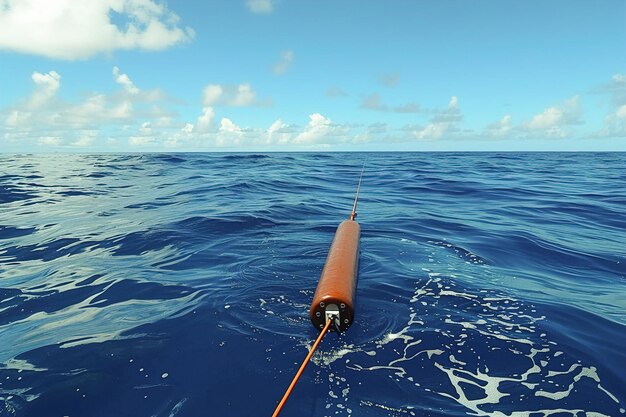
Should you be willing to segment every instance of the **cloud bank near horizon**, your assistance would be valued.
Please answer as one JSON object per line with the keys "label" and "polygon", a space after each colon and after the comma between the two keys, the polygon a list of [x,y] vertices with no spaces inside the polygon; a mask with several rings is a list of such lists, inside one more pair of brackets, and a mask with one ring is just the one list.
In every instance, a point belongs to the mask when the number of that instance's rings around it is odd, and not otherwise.
{"label": "cloud bank near horizon", "polygon": [[161,89],[144,89],[118,67],[113,66],[111,73],[114,89],[108,93],[94,92],[80,101],[70,102],[61,99],[62,75],[53,69],[45,73],[32,72],[32,93],[12,106],[0,112],[0,118],[3,122],[2,136],[6,148],[18,147],[25,142],[43,147],[97,149],[160,149],[164,150],[263,147],[302,149],[331,149],[338,145],[350,145],[356,149],[365,144],[390,144],[458,140],[473,140],[512,141],[531,138],[563,139],[576,138],[626,137],[626,104],[622,95],[626,78],[626,74],[616,74],[602,89],[602,94],[609,95],[612,105],[603,125],[586,131],[581,96],[577,95],[538,111],[529,118],[514,122],[513,115],[507,114],[479,129],[467,129],[463,124],[467,117],[461,108],[458,96],[451,96],[445,108],[422,109],[429,119],[425,125],[409,124],[394,126],[384,123],[359,124],[346,120],[337,122],[318,110],[311,109],[302,116],[309,119],[302,125],[303,119],[287,122],[282,116],[265,126],[240,125],[228,114],[230,109],[245,107],[263,106],[269,100],[259,101],[256,93],[249,83],[234,85],[207,84],[202,90],[202,106],[197,108],[197,118],[189,120],[178,114],[173,100]]}

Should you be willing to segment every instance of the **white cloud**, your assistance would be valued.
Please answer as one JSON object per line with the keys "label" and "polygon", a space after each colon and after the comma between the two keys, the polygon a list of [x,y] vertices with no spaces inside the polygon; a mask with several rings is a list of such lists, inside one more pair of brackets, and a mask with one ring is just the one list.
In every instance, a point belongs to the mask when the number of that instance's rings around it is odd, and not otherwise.
{"label": "white cloud", "polygon": [[563,103],[562,105],[549,107],[543,110],[543,112],[532,117],[529,122],[524,123],[522,127],[526,130],[546,137],[555,138],[563,138],[571,135],[572,133],[568,127],[581,123],[581,117],[580,100],[579,96],[574,96]]}
{"label": "white cloud", "polygon": [[[105,138],[104,132],[116,131],[126,139],[132,128],[138,126],[137,118],[150,120],[151,125],[140,126],[137,136],[148,136],[148,128],[153,129],[152,136],[156,134],[155,127],[162,128],[165,123],[171,123],[171,117],[157,105],[163,96],[157,91],[143,91],[136,87],[128,75],[122,73],[116,66],[113,70],[114,79],[122,88],[109,93],[92,93],[81,101],[69,102],[57,98],[61,88],[61,75],[54,71],[44,73],[34,72],[32,76],[33,90],[30,96],[5,109],[0,110],[0,134],[12,140],[17,139],[23,143],[35,143],[46,146],[62,144],[85,147],[94,145],[99,138]],[[142,142],[146,139],[135,139],[133,143]]]}
{"label": "white cloud", "polygon": [[509,136],[512,131],[513,127],[511,123],[512,118],[511,115],[505,115],[498,121],[487,126],[485,134],[488,136],[495,138],[505,138]]}
{"label": "white cloud", "polygon": [[118,67],[114,66],[113,70],[113,74],[116,82],[124,87],[125,91],[129,93],[134,95],[139,93],[140,91],[134,84],[130,79],[127,74],[121,73]]}
{"label": "white cloud", "polygon": [[60,82],[61,76],[55,71],[51,71],[45,74],[34,72],[31,77],[35,85],[35,89],[29,101],[28,107],[31,109],[36,109],[40,108],[46,104],[55,96],[59,89],[61,84]]}
{"label": "white cloud", "polygon": [[442,123],[449,124],[458,123],[463,120],[463,116],[459,108],[458,103],[458,99],[456,96],[452,96],[449,101],[448,106],[445,110],[436,111],[436,115],[432,119],[432,123]]}
{"label": "white cloud", "polygon": [[156,138],[157,134],[154,130],[151,122],[143,122],[139,128],[138,127],[137,135],[129,137],[129,144],[135,146],[143,146],[153,144],[156,142]]}
{"label": "white cloud", "polygon": [[142,146],[149,145],[154,143],[154,138],[147,136],[131,136],[128,141],[129,144],[133,146]]}
{"label": "white cloud", "polygon": [[273,0],[247,0],[246,5],[252,13],[261,14],[267,14],[272,12],[273,8]]}
{"label": "white cloud", "polygon": [[619,74],[614,74],[610,82],[595,89],[595,92],[599,93],[608,94],[610,98],[610,108],[608,114],[605,116],[603,125],[597,132],[593,132],[588,136],[596,138],[626,137],[626,74]]}
{"label": "white cloud", "polygon": [[226,103],[233,106],[247,106],[252,105],[255,101],[256,97],[256,93],[254,92],[249,84],[240,84],[237,88],[236,92],[232,98]]}
{"label": "white cloud", "polygon": [[243,130],[231,120],[228,118],[222,118],[220,124],[219,132],[218,133],[214,140],[215,145],[220,147],[229,146],[238,146],[242,145],[243,134]]}
{"label": "white cloud", "polygon": [[20,126],[26,125],[32,113],[23,111],[14,110],[9,112],[9,113],[5,120],[5,125],[12,128]]}
{"label": "white cloud", "polygon": [[271,100],[258,101],[256,97],[256,93],[248,83],[243,83],[235,86],[231,86],[215,84],[210,84],[205,87],[203,91],[203,102],[204,106],[209,107],[221,105],[228,106],[242,107],[253,106],[263,106],[271,104]]}
{"label": "white cloud", "polygon": [[413,133],[415,138],[421,140],[434,140],[443,138],[448,130],[448,126],[443,123],[431,123],[424,128],[417,130]]}
{"label": "white cloud", "polygon": [[291,139],[291,130],[290,126],[282,121],[282,119],[277,119],[268,129],[266,133],[267,135],[267,139],[266,143],[271,144],[276,144],[281,145],[288,144]]}
{"label": "white cloud", "polygon": [[48,146],[58,146],[62,144],[63,142],[61,138],[60,137],[50,136],[43,136],[38,139],[38,144]]}
{"label": "white cloud", "polygon": [[194,129],[199,132],[205,132],[209,130],[215,115],[215,113],[212,107],[204,107],[202,115],[198,117],[196,125]]}
{"label": "white cloud", "polygon": [[241,128],[238,126],[228,118],[222,118],[220,124],[220,129],[219,127],[220,132],[230,133],[234,133],[235,134],[240,135],[242,132]]}
{"label": "white cloud", "polygon": [[273,73],[277,75],[284,74],[288,70],[292,63],[294,59],[294,52],[291,50],[286,50],[281,52],[280,58],[278,62],[274,65],[273,69]]}
{"label": "white cloud", "polygon": [[422,140],[436,140],[458,134],[460,130],[459,125],[463,119],[463,115],[458,104],[458,99],[456,96],[452,96],[449,101],[448,106],[445,110],[440,110],[436,112],[434,117],[432,117],[429,124],[423,128],[419,128],[413,132],[413,136],[417,139]]}
{"label": "white cloud", "polygon": [[[163,5],[152,0],[53,0],[3,0],[0,9],[0,49],[67,60],[84,59],[100,53],[110,53],[119,49],[135,49],[160,50],[191,39],[194,34],[191,28],[182,28],[178,26],[179,17]],[[114,17],[123,21],[123,25],[117,26]]]}
{"label": "white cloud", "polygon": [[292,143],[305,145],[318,144],[328,144],[328,142],[336,142],[341,139],[347,132],[346,128],[333,124],[331,120],[318,113],[309,115],[309,122],[305,129],[293,139]]}
{"label": "white cloud", "polygon": [[212,106],[219,103],[223,93],[223,89],[221,85],[210,84],[205,87],[203,91],[203,102],[205,106]]}
{"label": "white cloud", "polygon": [[622,138],[626,138],[626,104],[623,104],[613,111],[612,111],[605,117],[603,125],[601,129],[588,135],[593,138],[614,138],[618,137]]}
{"label": "white cloud", "polygon": [[594,89],[593,92],[598,93],[605,93],[610,95],[612,106],[619,106],[626,103],[626,74],[615,73],[611,78],[610,82],[604,84]]}
{"label": "white cloud", "polygon": [[97,131],[85,131],[80,135],[78,139],[71,143],[72,146],[81,147],[88,147],[94,144],[97,137]]}
{"label": "white cloud", "polygon": [[139,133],[142,135],[146,136],[154,134],[153,133],[153,131],[151,122],[144,122],[139,129]]}

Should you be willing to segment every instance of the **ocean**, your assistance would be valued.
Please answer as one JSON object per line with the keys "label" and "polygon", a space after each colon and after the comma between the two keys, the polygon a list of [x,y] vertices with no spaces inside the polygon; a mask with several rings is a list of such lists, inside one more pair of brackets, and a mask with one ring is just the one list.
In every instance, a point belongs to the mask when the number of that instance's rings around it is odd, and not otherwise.
{"label": "ocean", "polygon": [[626,153],[283,153],[253,154],[191,153],[187,154],[82,154],[0,155],[0,417],[133,417],[270,416],[318,333],[309,320],[308,309],[337,225],[349,216],[361,167],[365,163],[357,220],[363,226],[354,324],[343,334],[327,334],[280,416],[408,416],[626,417]]}

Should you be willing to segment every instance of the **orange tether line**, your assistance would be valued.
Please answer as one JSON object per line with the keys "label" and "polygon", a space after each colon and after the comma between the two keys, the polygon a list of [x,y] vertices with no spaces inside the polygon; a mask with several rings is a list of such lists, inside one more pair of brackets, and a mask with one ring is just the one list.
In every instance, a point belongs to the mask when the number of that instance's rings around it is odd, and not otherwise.
{"label": "orange tether line", "polygon": [[276,417],[280,412],[295,386],[308,363],[313,354],[332,323],[332,319],[328,317],[325,327],[323,328],[313,346],[304,360],[299,369],[285,393],[282,399],[276,408],[272,416],[272,417]]}

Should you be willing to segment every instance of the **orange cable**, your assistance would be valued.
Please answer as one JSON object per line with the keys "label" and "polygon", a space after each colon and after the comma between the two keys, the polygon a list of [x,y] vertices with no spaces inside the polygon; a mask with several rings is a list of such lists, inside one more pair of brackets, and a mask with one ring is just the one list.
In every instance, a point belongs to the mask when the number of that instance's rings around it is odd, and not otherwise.
{"label": "orange cable", "polygon": [[272,416],[273,417],[277,417],[286,402],[304,370],[319,344],[329,328],[332,321],[332,319],[328,319],[324,328],[323,328],[313,346],[306,357],[285,393],[282,399],[276,408]]}

